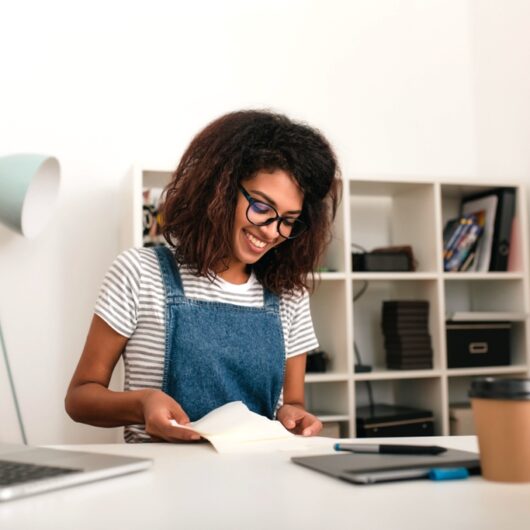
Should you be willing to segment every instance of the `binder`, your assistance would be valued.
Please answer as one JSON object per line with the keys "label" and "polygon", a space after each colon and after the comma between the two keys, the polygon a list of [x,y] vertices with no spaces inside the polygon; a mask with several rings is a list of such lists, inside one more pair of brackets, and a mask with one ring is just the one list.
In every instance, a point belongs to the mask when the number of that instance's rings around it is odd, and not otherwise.
{"label": "binder", "polygon": [[464,197],[462,201],[462,210],[469,212],[472,208],[473,203],[478,203],[484,200],[496,198],[496,205],[493,226],[493,232],[489,244],[492,246],[488,249],[484,249],[487,253],[489,249],[489,263],[487,270],[492,271],[507,271],[510,248],[511,230],[515,211],[516,188],[497,188],[485,192]]}

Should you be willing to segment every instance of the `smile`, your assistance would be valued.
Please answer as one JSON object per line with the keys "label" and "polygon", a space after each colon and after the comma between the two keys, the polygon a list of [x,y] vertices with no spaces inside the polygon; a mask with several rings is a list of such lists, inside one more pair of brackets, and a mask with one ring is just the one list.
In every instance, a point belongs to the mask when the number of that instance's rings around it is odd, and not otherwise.
{"label": "smile", "polygon": [[246,231],[244,231],[245,237],[249,240],[252,245],[260,249],[262,249],[266,246],[266,242],[259,239],[250,233]]}

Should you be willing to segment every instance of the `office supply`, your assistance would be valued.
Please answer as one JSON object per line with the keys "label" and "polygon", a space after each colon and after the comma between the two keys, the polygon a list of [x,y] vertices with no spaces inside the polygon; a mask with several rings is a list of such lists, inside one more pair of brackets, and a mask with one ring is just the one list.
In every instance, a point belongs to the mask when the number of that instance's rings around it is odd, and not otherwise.
{"label": "office supply", "polygon": [[457,322],[447,321],[446,326],[447,348],[447,363],[449,368],[462,367],[501,366],[510,364],[511,354],[511,332],[512,324],[508,322],[481,322],[473,321],[469,322],[461,321]]}
{"label": "office supply", "polygon": [[459,224],[444,248],[444,271],[457,271],[470,268],[467,266],[468,260],[468,256],[475,253],[476,248],[482,235],[484,223],[484,215],[472,214],[461,217]]}
{"label": "office supply", "polygon": [[464,467],[457,468],[421,468],[402,470],[355,472],[345,471],[339,478],[355,484],[373,484],[377,483],[427,478],[434,481],[449,480],[460,480],[470,477],[470,471]]}
{"label": "office supply", "polygon": [[462,211],[465,213],[475,213],[471,210],[477,211],[481,207],[478,205],[490,205],[486,210],[486,219],[488,234],[488,243],[489,249],[484,248],[485,253],[483,264],[481,255],[481,268],[478,270],[501,271],[506,271],[508,264],[512,226],[515,212],[516,189],[511,187],[498,188],[469,196],[463,198],[462,205]]}
{"label": "office supply", "polygon": [[[18,154],[0,157],[0,222],[11,229],[27,238],[33,238],[43,229],[51,214],[58,192],[60,180],[60,168],[57,159],[43,155],[33,154]],[[13,375],[10,365],[7,349],[0,322],[0,346],[2,352],[22,440],[27,445],[27,439]]]}
{"label": "office supply", "polygon": [[372,406],[361,406],[356,409],[356,414],[357,436],[360,438],[390,436],[430,436],[434,434],[434,420],[432,412],[412,407],[408,407],[385,404],[376,404]]}
{"label": "office supply", "polygon": [[0,443],[0,501],[5,501],[67,487],[103,479],[147,469],[153,463],[150,459],[79,452],[72,451],[5,444]]}
{"label": "office supply", "polygon": [[431,345],[431,338],[429,332],[429,300],[385,300],[382,305],[382,328],[384,336],[384,342],[387,368],[399,370],[404,369],[431,369],[433,364],[433,353]]}
{"label": "office supply", "polygon": [[184,425],[180,425],[174,420],[169,421],[173,426],[193,431],[199,434],[210,442],[219,453],[270,452],[288,450],[302,450],[310,447],[321,446],[327,443],[327,438],[296,436],[285,428],[279,421],[266,418],[251,411],[240,401],[234,401],[226,404],[212,411],[197,421]]}
{"label": "office supply", "polygon": [[479,468],[479,454],[449,449],[441,453],[417,455],[405,454],[389,454],[373,453],[367,454],[345,453],[292,457],[291,460],[295,463],[336,478],[345,479],[355,483],[364,484],[393,480],[401,480],[426,477],[432,468]]}
{"label": "office supply", "polygon": [[355,453],[380,454],[398,454],[421,455],[436,455],[444,452],[448,449],[438,446],[415,445],[397,444],[359,444],[335,443],[333,447],[337,451],[347,451]]}

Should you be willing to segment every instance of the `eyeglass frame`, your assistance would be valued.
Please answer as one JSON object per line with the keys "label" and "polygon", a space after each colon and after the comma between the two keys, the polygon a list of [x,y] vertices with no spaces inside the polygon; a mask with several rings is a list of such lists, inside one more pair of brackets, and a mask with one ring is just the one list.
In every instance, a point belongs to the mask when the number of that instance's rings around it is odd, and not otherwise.
{"label": "eyeglass frame", "polygon": [[[280,231],[280,224],[284,221],[294,218],[291,216],[280,216],[275,207],[263,201],[257,200],[253,198],[241,184],[238,184],[238,188],[249,204],[246,210],[246,216],[248,221],[255,226],[267,226],[277,221],[277,231],[279,235],[285,239],[291,240],[297,238],[305,232],[309,227],[307,223],[298,218],[293,219],[300,224],[301,223],[303,227],[297,235],[293,236],[285,236]],[[272,209],[276,216],[268,219],[263,223],[259,224],[254,223],[249,217],[249,209],[256,203],[263,204]]]}

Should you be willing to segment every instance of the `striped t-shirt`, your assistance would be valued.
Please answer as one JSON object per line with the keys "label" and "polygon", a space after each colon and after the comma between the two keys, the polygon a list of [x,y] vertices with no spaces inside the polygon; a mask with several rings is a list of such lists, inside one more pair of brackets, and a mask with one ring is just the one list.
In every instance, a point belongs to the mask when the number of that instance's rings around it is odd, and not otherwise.
{"label": "striped t-shirt", "polygon": [[[165,348],[165,294],[158,259],[154,250],[150,248],[126,250],[117,257],[106,274],[96,304],[95,313],[117,332],[129,339],[123,353],[125,372],[124,391],[149,388],[160,389],[162,384]],[[187,267],[181,267],[180,271],[184,292],[187,297],[200,300],[233,304],[251,307],[263,307],[263,288],[253,273],[245,284],[239,285],[232,284],[217,276],[212,283],[207,277],[196,277]],[[295,295],[284,295],[280,297],[280,313],[287,358],[305,353],[318,347],[310,312],[308,292]],[[149,440],[143,425],[133,425],[125,427],[125,441],[138,442]]]}

